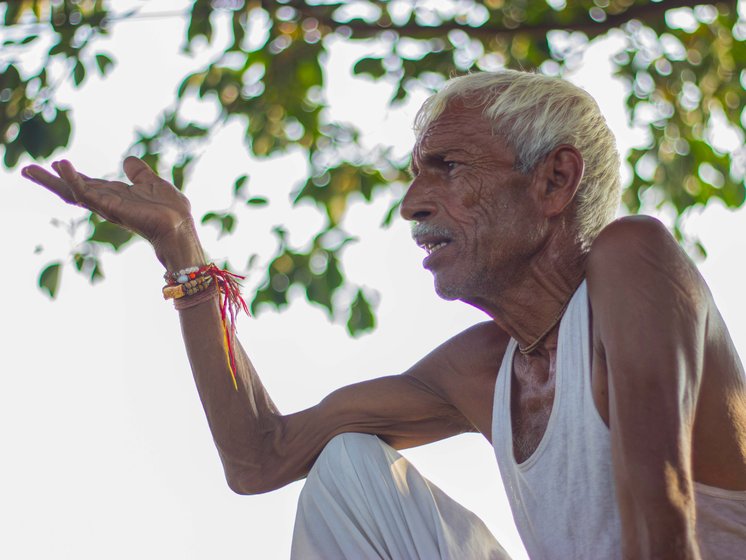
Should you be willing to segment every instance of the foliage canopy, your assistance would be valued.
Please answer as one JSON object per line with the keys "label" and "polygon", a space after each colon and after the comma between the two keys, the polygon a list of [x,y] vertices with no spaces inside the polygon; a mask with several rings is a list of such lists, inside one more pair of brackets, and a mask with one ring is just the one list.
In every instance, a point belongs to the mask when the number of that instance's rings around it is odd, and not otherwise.
{"label": "foliage canopy", "polygon": [[[616,72],[629,86],[626,107],[631,121],[648,129],[649,144],[628,154],[631,176],[622,200],[629,212],[639,211],[642,201],[652,199],[675,210],[674,234],[684,242],[680,221],[691,210],[717,198],[730,207],[741,207],[746,197],[743,149],[724,149],[716,137],[718,130],[728,130],[744,143],[746,75],[746,20],[739,18],[737,1],[705,5],[693,1],[595,0],[553,0],[423,1],[407,0],[379,1],[289,0],[262,3],[255,0],[196,0],[183,15],[188,19],[184,48],[188,51],[215,40],[216,26],[229,26],[230,44],[212,62],[187,74],[155,130],[134,132],[133,150],[181,190],[216,127],[197,123],[183,102],[189,98],[212,99],[220,106],[215,125],[238,121],[243,128],[246,149],[256,157],[268,157],[296,147],[302,149],[308,163],[308,177],[298,188],[295,202],[310,201],[326,216],[324,225],[305,247],[290,247],[284,228],[277,226],[278,249],[266,265],[265,280],[252,301],[252,308],[287,306],[289,289],[300,285],[309,301],[324,307],[331,317],[344,318],[352,335],[374,327],[375,316],[365,290],[347,283],[340,262],[341,251],[350,240],[340,225],[352,200],[369,200],[393,182],[406,182],[406,161],[395,159],[388,150],[363,150],[358,131],[346,123],[331,122],[325,114],[324,61],[330,40],[368,42],[386,55],[362,57],[352,71],[391,84],[391,104],[404,102],[415,88],[437,89],[448,76],[478,69],[520,68],[558,75],[578,65],[591,40],[609,33],[621,35],[624,46],[615,57]],[[98,50],[97,43],[121,19],[137,17],[137,12],[115,14],[104,0],[0,0],[5,26],[0,71],[0,133],[5,167],[14,169],[22,159],[44,160],[68,143],[74,122],[72,111],[58,104],[54,96],[61,79],[46,72],[51,61],[62,61],[70,71],[62,78],[81,88],[92,71],[106,76],[115,65],[113,55]],[[90,215],[88,239],[70,255],[74,267],[94,280],[102,277],[99,250],[104,244],[118,250],[132,241],[132,233]],[[19,60],[40,37],[54,37],[42,64],[30,72]],[[240,175],[231,188],[235,200],[254,208],[269,201],[249,194],[246,175]],[[237,218],[233,211],[212,211],[200,218],[228,234],[234,230]],[[55,261],[41,272],[39,285],[54,297],[63,262]],[[177,161],[164,162],[164,146],[177,147]],[[394,205],[383,219],[388,224],[397,209]],[[341,292],[352,305],[340,305]]]}

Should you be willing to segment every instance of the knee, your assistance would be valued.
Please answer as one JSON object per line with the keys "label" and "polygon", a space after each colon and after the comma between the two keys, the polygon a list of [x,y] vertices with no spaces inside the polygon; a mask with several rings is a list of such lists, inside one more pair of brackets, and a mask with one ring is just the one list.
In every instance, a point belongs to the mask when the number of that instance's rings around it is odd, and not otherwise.
{"label": "knee", "polygon": [[377,436],[359,433],[344,433],[336,436],[329,441],[318,458],[324,457],[327,461],[336,463],[348,461],[352,458],[362,455],[367,455],[378,452],[380,450],[382,443]]}
{"label": "knee", "polygon": [[331,472],[335,474],[358,470],[373,461],[380,460],[385,454],[386,445],[378,437],[369,434],[355,433],[343,433],[332,438],[324,448],[314,464],[313,470]]}

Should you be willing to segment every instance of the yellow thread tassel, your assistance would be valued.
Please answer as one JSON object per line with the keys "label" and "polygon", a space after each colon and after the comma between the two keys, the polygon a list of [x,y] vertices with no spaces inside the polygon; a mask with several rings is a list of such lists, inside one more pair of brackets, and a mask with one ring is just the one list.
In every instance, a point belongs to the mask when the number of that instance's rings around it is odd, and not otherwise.
{"label": "yellow thread tassel", "polygon": [[228,336],[229,336],[227,327],[224,321],[223,323],[224,346],[227,362],[230,374],[236,391],[238,390],[237,383],[236,375],[231,363],[230,354],[228,347],[229,343]]}
{"label": "yellow thread tassel", "polygon": [[[230,349],[230,342],[226,318],[223,314],[221,321],[223,329],[224,339],[224,350],[226,355],[226,359],[235,390],[238,391],[236,375],[233,367],[229,347]],[[219,299],[221,310],[223,307],[224,299],[225,295],[219,290]]]}

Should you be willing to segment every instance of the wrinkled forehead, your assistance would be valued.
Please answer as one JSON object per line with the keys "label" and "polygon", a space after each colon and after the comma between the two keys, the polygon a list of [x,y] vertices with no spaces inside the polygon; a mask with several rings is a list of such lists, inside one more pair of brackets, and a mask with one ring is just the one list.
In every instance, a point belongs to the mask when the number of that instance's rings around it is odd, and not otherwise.
{"label": "wrinkled forehead", "polygon": [[430,156],[444,156],[453,151],[468,152],[474,154],[500,153],[513,152],[501,137],[494,132],[494,124],[484,113],[484,105],[474,105],[457,98],[449,100],[443,111],[429,123],[419,135],[413,148],[412,157],[412,164],[416,166],[418,161]]}
{"label": "wrinkled forehead", "polygon": [[481,144],[494,138],[491,124],[484,114],[484,109],[480,107],[469,106],[459,99],[450,100],[442,112],[429,123],[416,140],[414,151],[426,149],[449,143]]}

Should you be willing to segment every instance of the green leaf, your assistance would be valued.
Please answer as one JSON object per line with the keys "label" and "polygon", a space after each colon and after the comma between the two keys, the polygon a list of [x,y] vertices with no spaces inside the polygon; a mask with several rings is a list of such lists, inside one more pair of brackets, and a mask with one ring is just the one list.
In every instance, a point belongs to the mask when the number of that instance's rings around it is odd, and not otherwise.
{"label": "green leaf", "polygon": [[84,255],[80,253],[76,253],[73,255],[73,259],[74,265],[78,271],[81,271],[85,265],[86,261],[86,255]]}
{"label": "green leaf", "polygon": [[269,202],[266,198],[262,197],[253,197],[249,199],[248,199],[246,203],[247,205],[262,206],[267,205]]}
{"label": "green leaf", "polygon": [[59,144],[55,140],[56,133],[49,133],[55,128],[43,119],[41,115],[38,114],[20,124],[18,140],[30,156],[36,159],[48,157]]}
{"label": "green leaf", "polygon": [[332,291],[326,282],[325,282],[320,278],[315,278],[306,286],[306,296],[308,301],[318,303],[324,307],[331,318],[333,312]]}
{"label": "green leaf", "polygon": [[227,233],[232,233],[235,227],[236,220],[234,215],[228,212],[223,213],[209,212],[202,216],[201,222],[202,224],[213,223],[218,226],[221,236]]}
{"label": "green leaf", "polygon": [[371,330],[375,327],[375,318],[370,304],[366,298],[362,290],[358,289],[356,297],[350,309],[349,317],[347,323],[347,329],[350,335],[357,336]]}
{"label": "green leaf", "polygon": [[403,199],[399,199],[392,204],[386,213],[382,221],[381,226],[384,227],[388,227],[392,224],[394,219],[398,215]]}
{"label": "green leaf", "polygon": [[22,145],[19,141],[15,141],[5,145],[5,151],[3,159],[4,165],[9,169],[13,168],[18,162],[21,156],[24,152]]}
{"label": "green leaf", "polygon": [[103,279],[104,279],[104,275],[102,270],[100,264],[99,260],[94,258],[93,261],[93,266],[91,270],[90,276],[89,278],[91,283],[94,284]]}
{"label": "green leaf", "polygon": [[196,37],[203,36],[209,44],[212,38],[213,30],[210,18],[213,8],[209,0],[195,0],[193,4],[187,32],[187,43],[191,44]]}
{"label": "green leaf", "polygon": [[76,87],[79,87],[85,79],[86,71],[85,67],[79,59],[78,59],[73,70],[73,81]]}
{"label": "green leaf", "polygon": [[17,23],[23,10],[23,2],[17,1],[2,2],[7,5],[6,6],[4,22],[5,26],[9,26]]}
{"label": "green leaf", "polygon": [[103,221],[95,226],[93,233],[88,240],[108,244],[116,251],[131,240],[134,236],[132,232],[123,228],[120,226],[107,221]]}
{"label": "green leaf", "polygon": [[205,214],[202,216],[201,221],[202,224],[206,224],[215,221],[220,221],[220,217],[217,213],[213,212],[209,212]]}
{"label": "green leaf", "polygon": [[65,50],[65,45],[60,41],[58,41],[51,46],[48,52],[48,55],[50,58],[58,54],[62,54]]}
{"label": "green leaf", "polygon": [[67,146],[69,142],[71,131],[71,124],[67,110],[58,109],[55,119],[51,122],[51,127],[49,131],[50,139],[50,147],[51,149],[49,155],[58,148]]}
{"label": "green leaf", "polygon": [[54,300],[59,287],[60,280],[61,262],[54,262],[46,267],[41,273],[38,280],[38,285],[42,290],[47,292],[50,297]]}
{"label": "green leaf", "polygon": [[193,123],[190,123],[185,126],[175,126],[171,129],[180,137],[185,138],[195,138],[205,136],[209,131],[205,128],[200,126]]}
{"label": "green leaf", "polygon": [[75,253],[73,256],[73,260],[75,267],[80,273],[88,275],[89,279],[92,284],[97,282],[104,278],[99,259],[93,254],[88,252],[86,253]]}
{"label": "green leaf", "polygon": [[239,194],[248,180],[249,176],[245,174],[238,177],[235,181],[233,187],[234,196]]}
{"label": "green leaf", "polygon": [[379,78],[386,74],[386,71],[383,65],[383,58],[364,58],[357,61],[353,67],[353,73],[356,75],[367,74],[375,78]]}
{"label": "green leaf", "polygon": [[221,221],[222,233],[232,233],[235,226],[235,216],[231,214],[227,214],[223,216]]}
{"label": "green leaf", "polygon": [[188,165],[188,161],[187,163],[178,164],[173,166],[171,174],[172,176],[172,183],[178,190],[182,191],[184,186],[186,165]]}
{"label": "green leaf", "polygon": [[102,53],[98,53],[95,57],[96,62],[99,72],[101,76],[105,76],[109,70],[114,64],[114,61],[107,55]]}

